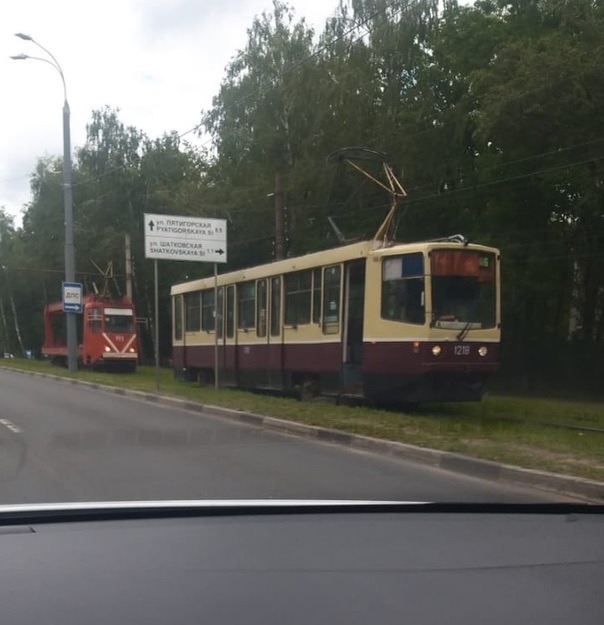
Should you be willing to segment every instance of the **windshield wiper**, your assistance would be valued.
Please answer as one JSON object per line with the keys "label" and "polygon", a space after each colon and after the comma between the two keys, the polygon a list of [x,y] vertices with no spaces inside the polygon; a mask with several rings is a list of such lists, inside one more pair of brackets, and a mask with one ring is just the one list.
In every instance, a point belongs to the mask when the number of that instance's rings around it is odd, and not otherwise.
{"label": "windshield wiper", "polygon": [[462,329],[457,336],[458,341],[463,341],[467,335],[468,334],[473,322],[470,319],[465,325]]}

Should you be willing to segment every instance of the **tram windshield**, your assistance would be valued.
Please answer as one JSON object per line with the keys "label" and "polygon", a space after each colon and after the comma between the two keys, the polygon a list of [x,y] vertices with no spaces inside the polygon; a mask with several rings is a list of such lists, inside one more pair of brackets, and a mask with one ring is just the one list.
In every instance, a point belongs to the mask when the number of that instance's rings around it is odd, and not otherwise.
{"label": "tram windshield", "polygon": [[495,259],[493,254],[474,250],[447,250],[434,250],[431,255],[432,283],[432,303],[431,324],[435,327],[451,329],[470,329],[493,328],[496,323],[496,286]]}
{"label": "tram windshield", "polygon": [[119,309],[107,308],[105,311],[105,331],[109,332],[130,333],[134,333],[134,319],[132,310],[126,309]]}

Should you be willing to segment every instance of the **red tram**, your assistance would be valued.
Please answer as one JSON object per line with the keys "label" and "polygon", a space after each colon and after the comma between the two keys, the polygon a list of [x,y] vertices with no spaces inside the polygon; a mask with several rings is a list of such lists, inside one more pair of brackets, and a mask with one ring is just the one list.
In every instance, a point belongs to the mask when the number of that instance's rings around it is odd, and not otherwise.
{"label": "red tram", "polygon": [[[138,343],[135,324],[136,320],[134,305],[127,297],[109,300],[95,295],[88,295],[83,298],[83,313],[78,316],[78,365],[87,367],[106,370],[135,371],[138,358]],[[44,342],[41,353],[55,364],[66,366],[67,360],[66,321],[61,302],[55,302],[46,306],[44,312]]]}

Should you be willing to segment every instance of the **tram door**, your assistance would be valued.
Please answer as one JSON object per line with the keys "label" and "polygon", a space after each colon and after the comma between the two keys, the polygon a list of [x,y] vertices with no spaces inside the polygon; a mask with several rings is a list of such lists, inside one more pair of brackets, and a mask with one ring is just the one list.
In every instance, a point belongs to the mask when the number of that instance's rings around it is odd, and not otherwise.
{"label": "tram door", "polygon": [[268,383],[271,388],[278,389],[283,389],[283,349],[282,308],[282,280],[281,276],[269,278],[269,288],[270,294],[268,312],[268,326],[267,330],[268,356]]}
{"label": "tram door", "polygon": [[216,343],[218,350],[218,361],[217,359],[218,369],[219,383],[222,384],[222,373],[225,369],[226,357],[225,321],[225,299],[224,295],[225,291],[225,287],[222,286],[217,288],[217,297],[215,311],[217,336],[216,339]]}
{"label": "tram door", "polygon": [[226,287],[226,296],[224,300],[225,307],[224,318],[223,348],[223,354],[221,374],[221,384],[230,385],[237,385],[237,339],[236,324],[235,301],[235,287],[231,285]]}
{"label": "tram door", "polygon": [[258,343],[253,348],[255,355],[253,367],[254,385],[261,388],[269,386],[270,381],[269,352],[270,348],[269,331],[269,308],[268,304],[269,298],[269,282],[266,277],[256,281],[256,336]]}
{"label": "tram door", "polygon": [[342,342],[343,352],[343,359],[342,380],[344,393],[351,394],[362,394],[362,377],[361,373],[362,365],[365,276],[366,264],[365,260],[358,260],[347,264],[345,268],[343,318],[344,322]]}

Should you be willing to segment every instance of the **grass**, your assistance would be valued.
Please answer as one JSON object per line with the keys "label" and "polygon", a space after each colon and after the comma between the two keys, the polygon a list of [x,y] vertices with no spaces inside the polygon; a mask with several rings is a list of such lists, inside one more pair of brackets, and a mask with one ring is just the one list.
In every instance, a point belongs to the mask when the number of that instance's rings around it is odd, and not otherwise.
{"label": "grass", "polygon": [[[530,398],[514,396],[491,396],[479,403],[447,404],[425,404],[412,413],[390,411],[364,406],[344,406],[318,402],[302,403],[297,400],[226,389],[201,388],[195,384],[176,381],[171,370],[163,368],[160,372],[160,393],[314,425],[432,448],[455,452],[519,466],[604,481],[604,434],[543,427],[542,422],[584,426],[604,429],[604,405],[592,402],[554,400],[546,398]],[[113,374],[81,371],[76,374],[79,379],[101,384],[155,392],[155,369],[141,366],[136,374]],[[68,377],[74,377],[64,369],[53,367],[48,362],[0,359],[0,365]]]}
{"label": "grass", "polygon": [[461,416],[482,419],[493,419],[497,420],[516,419],[529,423],[547,423],[604,429],[604,404],[596,402],[575,401],[533,397],[505,396],[488,396],[483,402],[468,404],[454,404],[428,405],[421,407],[422,411],[428,409],[432,414],[448,416]]}

